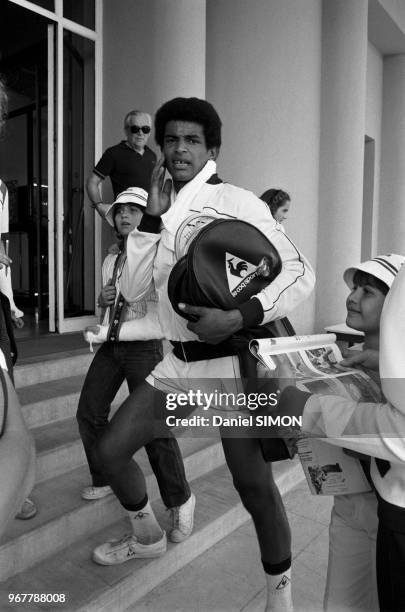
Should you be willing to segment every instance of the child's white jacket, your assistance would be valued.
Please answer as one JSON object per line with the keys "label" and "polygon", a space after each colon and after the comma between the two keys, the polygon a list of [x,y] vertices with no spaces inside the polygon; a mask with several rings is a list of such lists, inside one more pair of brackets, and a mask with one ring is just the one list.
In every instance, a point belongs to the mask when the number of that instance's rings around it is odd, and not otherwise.
{"label": "child's white jacket", "polygon": [[[232,185],[221,182],[207,182],[215,171],[215,163],[210,160],[199,174],[182,188],[168,212],[162,216],[162,226],[159,232],[140,231],[142,224],[129,235],[127,241],[127,261],[121,277],[121,291],[128,301],[137,301],[149,292],[153,286],[158,294],[158,314],[159,328],[149,332],[153,338],[165,337],[169,340],[183,341],[198,340],[197,336],[187,328],[187,321],[176,314],[170,303],[167,291],[168,277],[177,259],[175,253],[175,238],[178,227],[187,219],[199,213],[213,217],[243,220],[255,226],[264,233],[277,249],[282,261],[282,270],[273,282],[256,296],[260,302],[260,320],[253,323],[265,323],[286,315],[290,312],[311,293],[314,285],[314,274],[310,264],[288,237],[281,230],[271,214],[266,204],[250,192]],[[142,321],[148,325],[148,316]]]}
{"label": "child's white jacket", "polygon": [[312,396],[306,403],[303,415],[303,430],[312,434],[334,438],[330,442],[391,462],[388,471],[380,470],[375,460],[371,461],[371,476],[378,492],[389,503],[405,507],[405,306],[405,266],[403,266],[393,284],[385,300],[380,325],[380,372],[382,389],[388,403],[365,403],[355,402],[334,396]]}

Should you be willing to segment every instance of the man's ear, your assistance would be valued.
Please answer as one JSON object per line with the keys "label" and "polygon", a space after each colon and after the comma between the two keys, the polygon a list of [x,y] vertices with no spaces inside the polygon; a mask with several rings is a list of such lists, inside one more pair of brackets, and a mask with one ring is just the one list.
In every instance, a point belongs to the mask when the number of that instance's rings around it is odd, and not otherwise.
{"label": "man's ear", "polygon": [[217,158],[219,154],[219,147],[213,147],[209,149],[209,153],[210,159],[214,160],[214,162]]}

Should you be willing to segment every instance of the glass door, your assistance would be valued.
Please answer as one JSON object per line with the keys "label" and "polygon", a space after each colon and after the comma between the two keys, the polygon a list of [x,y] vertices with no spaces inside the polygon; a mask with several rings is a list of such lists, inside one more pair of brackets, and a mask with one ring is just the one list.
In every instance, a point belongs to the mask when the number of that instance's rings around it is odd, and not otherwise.
{"label": "glass door", "polygon": [[57,278],[57,326],[59,332],[82,330],[87,325],[96,323],[95,304],[95,284],[96,270],[95,217],[94,212],[85,202],[85,185],[94,165],[95,153],[95,41],[72,31],[59,28],[58,54],[59,58],[58,88],[57,157],[58,161],[56,274]]}
{"label": "glass door", "polygon": [[11,269],[12,281],[16,305],[24,312],[25,328],[18,331],[19,336],[28,335],[34,331],[47,331],[55,326],[51,285],[53,281],[53,273],[50,268],[53,251],[48,240],[48,229],[50,221],[49,210],[53,200],[53,183],[48,171],[53,142],[49,137],[52,124],[49,120],[53,102],[50,60],[53,56],[53,27],[48,20],[12,3],[2,3],[0,70],[5,79],[9,97],[9,114],[4,135],[0,141],[0,176],[6,182],[9,192],[10,222],[10,255],[13,261]]}
{"label": "glass door", "polygon": [[101,129],[95,130],[95,125],[100,125],[102,110],[101,42],[102,22],[102,0],[1,0],[0,35],[0,73],[6,77],[10,100],[9,119],[5,136],[0,142],[0,176],[8,184],[10,196],[10,254],[13,260],[13,281],[17,304],[26,314],[27,323],[38,331],[74,332],[97,322],[95,304],[100,285],[101,245],[101,223],[85,201],[85,182],[101,149]]}
{"label": "glass door", "polygon": [[64,147],[63,153],[64,161],[63,191],[64,195],[63,244],[63,266],[64,318],[94,315],[94,213],[85,203],[85,182],[93,167],[94,153],[94,43],[71,32],[65,31],[63,39],[64,65],[64,89],[63,93],[64,115],[63,137]]}

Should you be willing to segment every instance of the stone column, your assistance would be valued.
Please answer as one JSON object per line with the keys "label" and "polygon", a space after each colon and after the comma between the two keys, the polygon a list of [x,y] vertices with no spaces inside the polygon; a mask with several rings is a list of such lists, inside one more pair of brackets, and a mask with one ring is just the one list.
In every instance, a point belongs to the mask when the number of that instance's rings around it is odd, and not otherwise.
{"label": "stone column", "polygon": [[156,109],[164,102],[174,97],[180,96],[189,97],[193,96],[204,98],[205,94],[206,28],[206,0],[150,0],[150,8],[153,21],[151,48],[153,59],[151,63],[153,67],[150,83],[153,93],[154,108]]}
{"label": "stone column", "polygon": [[347,291],[342,279],[343,269],[360,261],[361,247],[364,147],[366,95],[368,0],[323,0],[323,41],[321,122],[319,226],[313,230],[318,232],[316,325],[319,331],[324,325],[343,322],[345,318],[345,298]]}

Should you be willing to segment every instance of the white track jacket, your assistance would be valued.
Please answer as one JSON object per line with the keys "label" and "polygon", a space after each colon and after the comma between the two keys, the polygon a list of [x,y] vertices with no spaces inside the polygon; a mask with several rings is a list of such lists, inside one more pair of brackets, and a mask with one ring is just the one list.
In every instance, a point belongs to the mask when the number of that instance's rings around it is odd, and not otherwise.
{"label": "white track jacket", "polygon": [[170,209],[162,218],[162,225],[158,234],[142,230],[142,224],[128,236],[127,247],[127,261],[121,277],[121,290],[125,298],[131,302],[139,300],[150,292],[153,286],[158,294],[158,314],[149,322],[148,315],[142,320],[144,334],[149,323],[153,329],[147,331],[150,338],[164,337],[169,340],[181,341],[198,340],[197,336],[187,328],[187,321],[175,313],[170,303],[167,291],[168,277],[176,261],[175,248],[175,238],[177,229],[184,220],[198,213],[216,218],[236,219],[245,221],[255,226],[264,233],[277,249],[282,261],[282,270],[275,280],[257,295],[263,310],[263,315],[259,325],[287,315],[312,292],[315,280],[313,271],[309,263],[275,221],[266,204],[250,192],[219,180],[211,181],[217,166],[210,160],[195,178],[184,186],[174,200]]}

